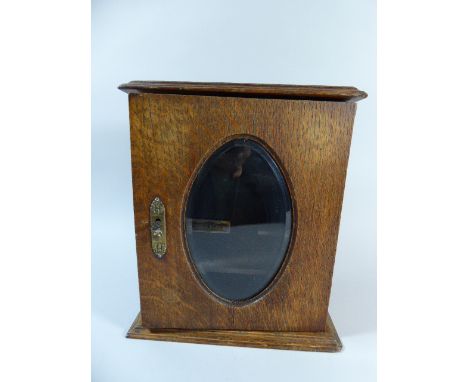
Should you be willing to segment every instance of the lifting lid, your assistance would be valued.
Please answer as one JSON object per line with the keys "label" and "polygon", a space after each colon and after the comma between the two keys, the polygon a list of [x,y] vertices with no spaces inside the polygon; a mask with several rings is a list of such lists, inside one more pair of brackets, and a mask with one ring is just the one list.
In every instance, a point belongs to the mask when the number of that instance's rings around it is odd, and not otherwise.
{"label": "lifting lid", "polygon": [[304,85],[253,84],[229,83],[178,82],[150,81],[133,81],[126,84],[119,85],[119,89],[129,94],[147,93],[168,94],[197,95],[211,96],[232,97],[260,98],[310,100],[323,101],[348,102],[355,102],[367,97],[366,93],[354,87],[322,86]]}

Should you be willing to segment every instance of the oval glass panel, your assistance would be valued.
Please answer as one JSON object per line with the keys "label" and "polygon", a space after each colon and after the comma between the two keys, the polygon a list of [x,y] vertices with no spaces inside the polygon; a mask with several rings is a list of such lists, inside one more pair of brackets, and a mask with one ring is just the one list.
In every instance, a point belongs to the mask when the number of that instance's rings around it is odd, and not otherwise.
{"label": "oval glass panel", "polygon": [[276,275],[284,260],[288,249],[292,231],[291,198],[285,179],[272,157],[263,146],[251,139],[235,139],[225,144],[214,152],[201,168],[192,186],[187,201],[185,223],[187,244],[192,261],[204,283],[217,296],[230,301],[240,301],[250,299],[266,288]]}

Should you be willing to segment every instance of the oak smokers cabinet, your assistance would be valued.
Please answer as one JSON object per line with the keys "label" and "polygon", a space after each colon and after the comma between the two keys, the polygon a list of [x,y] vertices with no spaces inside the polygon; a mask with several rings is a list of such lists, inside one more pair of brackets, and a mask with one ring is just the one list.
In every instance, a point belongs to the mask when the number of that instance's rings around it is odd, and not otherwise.
{"label": "oak smokers cabinet", "polygon": [[328,307],[352,129],[357,102],[367,94],[351,87],[300,86],[213,83],[131,82],[118,87],[129,95],[134,211],[141,311],[127,334],[132,338],[317,351],[339,351],[341,343],[328,314]]}

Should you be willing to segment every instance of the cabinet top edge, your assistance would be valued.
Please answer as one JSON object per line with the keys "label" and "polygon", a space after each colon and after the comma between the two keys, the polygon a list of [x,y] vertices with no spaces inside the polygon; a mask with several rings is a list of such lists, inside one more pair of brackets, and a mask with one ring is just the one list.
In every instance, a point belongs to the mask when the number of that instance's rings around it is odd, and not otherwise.
{"label": "cabinet top edge", "polygon": [[180,82],[155,81],[132,81],[117,87],[121,90],[129,94],[153,93],[160,94],[196,95],[207,96],[236,97],[259,98],[309,100],[343,102],[355,102],[367,97],[367,93],[354,87],[305,85],[263,84],[233,83]]}

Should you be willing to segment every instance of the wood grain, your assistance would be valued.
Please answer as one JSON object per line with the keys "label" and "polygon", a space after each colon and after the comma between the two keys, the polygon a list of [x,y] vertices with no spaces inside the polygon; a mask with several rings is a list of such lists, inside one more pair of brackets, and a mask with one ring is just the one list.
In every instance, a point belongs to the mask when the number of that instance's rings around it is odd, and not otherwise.
{"label": "wood grain", "polygon": [[207,83],[193,82],[175,82],[153,81],[133,81],[129,83],[120,85],[118,88],[130,94],[147,93],[172,94],[199,95],[205,95],[231,97],[271,98],[278,99],[299,99],[329,101],[354,102],[367,97],[366,93],[353,87],[298,85],[260,84]]}
{"label": "wood grain", "polygon": [[170,329],[149,329],[142,326],[140,313],[139,313],[127,334],[127,338],[192,343],[247,347],[292,350],[306,351],[337,352],[342,349],[342,345],[332,321],[328,315],[325,330],[322,332],[280,332],[244,331],[220,330],[192,330]]}
{"label": "wood grain", "polygon": [[[322,332],[326,327],[328,306],[351,136],[356,105],[354,103],[191,95],[130,93],[130,113],[133,189],[142,325],[148,328],[205,330],[290,331]],[[257,299],[243,306],[228,304],[214,297],[201,283],[188,257],[185,246],[183,216],[186,197],[197,170],[215,149],[228,140],[239,136],[252,136],[263,143],[274,156],[285,174],[292,193],[294,208],[294,236],[287,262],[271,287]],[[149,221],[149,205],[158,195],[166,206],[167,252],[162,260],[152,255]]]}

